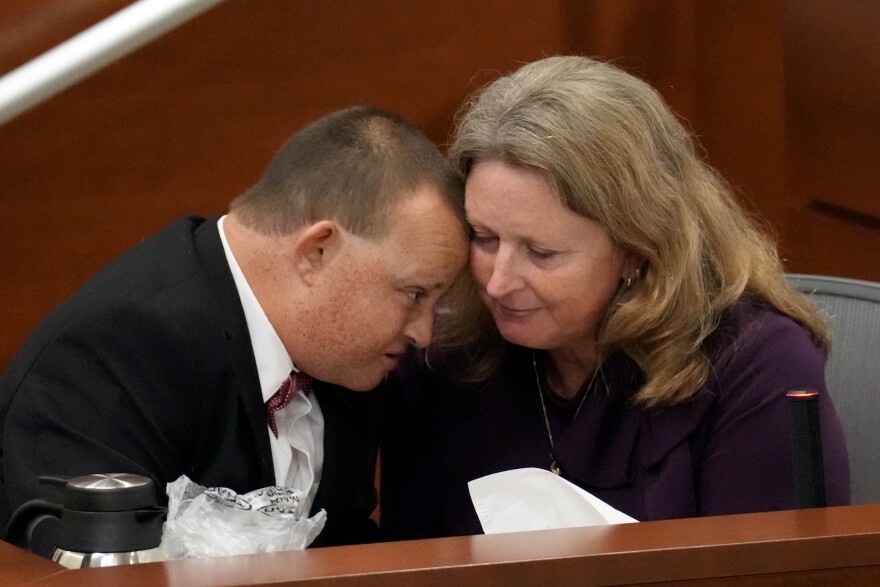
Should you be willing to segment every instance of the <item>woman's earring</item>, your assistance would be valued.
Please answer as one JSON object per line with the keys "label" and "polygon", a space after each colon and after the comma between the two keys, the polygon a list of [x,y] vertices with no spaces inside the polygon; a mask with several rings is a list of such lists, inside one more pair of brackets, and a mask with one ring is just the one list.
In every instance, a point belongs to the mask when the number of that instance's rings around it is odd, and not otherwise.
{"label": "woman's earring", "polygon": [[625,285],[624,283],[624,288],[628,290],[632,287],[634,281],[636,281],[640,278],[641,274],[641,269],[636,267],[634,274],[626,278]]}

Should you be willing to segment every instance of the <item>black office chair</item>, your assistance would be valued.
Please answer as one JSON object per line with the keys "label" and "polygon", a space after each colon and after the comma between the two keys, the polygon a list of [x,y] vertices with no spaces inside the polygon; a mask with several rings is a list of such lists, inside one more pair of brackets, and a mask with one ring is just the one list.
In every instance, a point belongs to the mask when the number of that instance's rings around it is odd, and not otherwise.
{"label": "black office chair", "polygon": [[825,370],[828,389],[845,430],[851,470],[851,499],[853,504],[880,503],[880,283],[842,278],[800,274],[786,274],[786,279],[793,288],[805,294],[826,315],[833,333],[832,350]]}

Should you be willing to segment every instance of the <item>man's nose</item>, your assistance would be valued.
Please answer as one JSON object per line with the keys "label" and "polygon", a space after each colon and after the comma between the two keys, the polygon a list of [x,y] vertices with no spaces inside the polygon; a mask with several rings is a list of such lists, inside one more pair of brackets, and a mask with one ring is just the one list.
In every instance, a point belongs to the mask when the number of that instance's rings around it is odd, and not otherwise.
{"label": "man's nose", "polygon": [[434,305],[426,305],[423,307],[419,307],[406,326],[404,333],[411,345],[421,348],[425,348],[431,343],[434,316],[433,309]]}

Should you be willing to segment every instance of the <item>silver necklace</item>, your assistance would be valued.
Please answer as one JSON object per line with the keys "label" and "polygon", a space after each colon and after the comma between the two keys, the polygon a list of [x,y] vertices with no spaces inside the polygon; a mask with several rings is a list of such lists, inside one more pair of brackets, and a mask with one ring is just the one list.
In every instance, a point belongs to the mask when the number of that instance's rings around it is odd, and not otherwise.
{"label": "silver necklace", "polygon": [[[546,431],[550,447],[550,471],[557,475],[561,475],[561,469],[558,464],[555,455],[555,444],[551,428],[549,422],[545,401],[536,359],[536,350],[532,349],[532,360],[534,373],[541,406]],[[586,397],[590,391],[601,367],[601,362],[594,371],[580,401],[571,422],[576,420],[584,404]]]}

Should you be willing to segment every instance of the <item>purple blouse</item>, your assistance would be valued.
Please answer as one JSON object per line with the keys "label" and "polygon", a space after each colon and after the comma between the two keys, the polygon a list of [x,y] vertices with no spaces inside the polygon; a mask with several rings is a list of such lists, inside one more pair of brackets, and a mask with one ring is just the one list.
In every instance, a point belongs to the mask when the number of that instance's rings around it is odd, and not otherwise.
{"label": "purple blouse", "polygon": [[[824,456],[825,485],[828,505],[843,505],[849,502],[849,470],[843,432],[827,391],[824,376],[825,357],[797,323],[769,308],[741,303],[728,310],[705,347],[713,365],[709,380],[691,400],[666,409],[637,409],[630,402],[644,380],[639,368],[622,352],[605,362],[581,409],[544,400],[555,443],[554,453],[565,478],[640,521],[795,508],[786,392],[795,389],[820,390],[819,410]],[[385,390],[385,427],[381,452],[381,526],[389,539],[408,539],[482,533],[466,483],[488,474],[521,467],[550,468],[550,447],[530,350],[513,346],[501,371],[479,389],[456,384],[448,375],[461,356],[430,356],[431,370],[425,365],[422,352],[412,351]]]}

